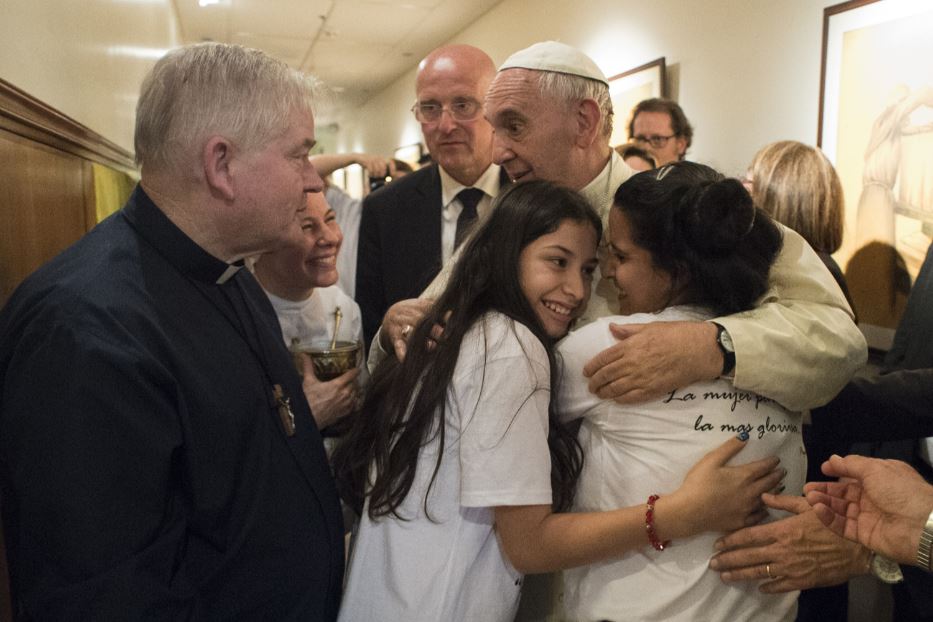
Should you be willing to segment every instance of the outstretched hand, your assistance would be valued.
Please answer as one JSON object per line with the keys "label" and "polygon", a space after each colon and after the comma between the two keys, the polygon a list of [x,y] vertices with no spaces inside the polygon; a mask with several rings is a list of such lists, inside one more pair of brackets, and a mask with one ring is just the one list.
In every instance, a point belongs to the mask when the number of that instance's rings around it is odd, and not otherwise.
{"label": "outstretched hand", "polygon": [[717,378],[722,370],[723,358],[716,341],[717,328],[712,322],[656,322],[648,324],[610,325],[610,329],[619,342],[597,354],[584,368],[583,373],[590,378],[589,391],[603,399],[611,399],[621,403],[636,403],[659,397],[681,387],[697,382]]}
{"label": "outstretched hand", "polygon": [[816,482],[805,485],[806,498],[822,522],[835,533],[905,564],[916,564],[916,555],[922,530],[933,508],[933,488],[910,466],[901,461],[872,459],[861,456],[833,456],[821,466],[823,471],[828,476],[841,478],[839,482]]}
{"label": "outstretched hand", "polygon": [[869,551],[836,535],[822,524],[805,499],[797,496],[764,494],[761,499],[769,508],[791,512],[792,516],[779,520],[739,530],[718,540],[715,547],[719,552],[710,562],[710,568],[721,573],[722,580],[727,583],[746,581],[765,581],[758,587],[762,593],[778,593],[839,584],[854,576],[867,572]]}

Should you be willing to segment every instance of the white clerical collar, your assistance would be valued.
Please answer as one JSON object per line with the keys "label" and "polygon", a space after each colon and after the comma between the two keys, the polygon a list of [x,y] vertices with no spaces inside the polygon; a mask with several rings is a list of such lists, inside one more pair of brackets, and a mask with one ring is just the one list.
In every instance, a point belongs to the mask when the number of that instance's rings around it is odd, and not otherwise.
{"label": "white clerical collar", "polygon": [[484,172],[472,186],[466,186],[457,181],[451,176],[439,165],[438,167],[441,179],[442,205],[447,206],[455,199],[460,191],[469,187],[477,188],[481,190],[489,197],[495,197],[499,191],[500,166],[492,163]]}
{"label": "white clerical collar", "polygon": [[244,260],[240,260],[229,264],[223,273],[216,279],[216,284],[221,285],[225,283],[237,273],[240,269],[244,267]]}

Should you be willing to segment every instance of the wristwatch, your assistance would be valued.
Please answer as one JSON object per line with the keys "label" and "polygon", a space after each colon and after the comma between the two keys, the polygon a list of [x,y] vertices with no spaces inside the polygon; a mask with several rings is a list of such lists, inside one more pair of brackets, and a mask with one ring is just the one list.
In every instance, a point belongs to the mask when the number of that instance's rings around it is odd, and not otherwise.
{"label": "wristwatch", "polygon": [[717,337],[716,335],[717,344],[723,356],[723,366],[721,376],[726,376],[732,373],[735,367],[736,362],[735,349],[732,339],[725,327],[717,323],[713,323],[717,328]]}
{"label": "wristwatch", "polygon": [[869,566],[872,573],[881,581],[888,584],[895,584],[903,582],[904,579],[903,574],[898,564],[889,558],[872,551],[870,554],[870,559]]}
{"label": "wristwatch", "polygon": [[920,540],[916,557],[918,566],[929,572],[933,572],[933,564],[931,558],[933,558],[933,512],[931,512],[921,533]]}

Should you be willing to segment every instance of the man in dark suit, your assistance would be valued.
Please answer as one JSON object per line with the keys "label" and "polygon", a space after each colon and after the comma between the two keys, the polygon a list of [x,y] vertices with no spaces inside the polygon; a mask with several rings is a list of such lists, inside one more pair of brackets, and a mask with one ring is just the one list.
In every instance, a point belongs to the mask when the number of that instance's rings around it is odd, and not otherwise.
{"label": "man in dark suit", "polygon": [[362,313],[365,338],[368,346],[378,329],[387,310],[394,304],[423,305],[427,302],[414,300],[434,278],[478,216],[484,215],[505,179],[492,161],[492,128],[483,117],[483,98],[496,70],[492,60],[482,51],[469,45],[450,45],[434,50],[419,65],[416,81],[416,102],[412,109],[419,122],[434,163],[369,195],[364,202],[360,228],[356,281],[356,298]]}
{"label": "man in dark suit", "polygon": [[125,207],[25,280],[0,314],[0,490],[16,620],[241,619],[336,620],[343,573],[343,528],[338,499],[319,434],[269,300],[243,264],[243,258],[276,249],[289,237],[309,193],[322,191],[323,183],[306,155],[314,143],[313,88],[305,76],[259,51],[213,42],[173,50],[157,63],[144,82],[137,109],[135,143],[142,179]]}

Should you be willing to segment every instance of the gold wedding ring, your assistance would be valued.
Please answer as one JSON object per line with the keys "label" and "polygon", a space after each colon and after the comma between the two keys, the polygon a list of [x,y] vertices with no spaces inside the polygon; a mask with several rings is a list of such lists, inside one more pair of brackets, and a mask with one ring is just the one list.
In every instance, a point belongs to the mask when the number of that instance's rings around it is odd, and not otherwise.
{"label": "gold wedding ring", "polygon": [[772,574],[771,571],[770,564],[766,564],[766,573],[768,578],[773,580],[775,578]]}
{"label": "gold wedding ring", "polygon": [[412,329],[412,325],[405,325],[402,330],[401,334],[404,339],[407,339]]}

